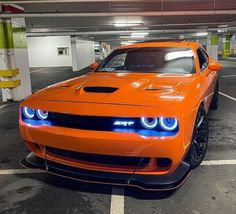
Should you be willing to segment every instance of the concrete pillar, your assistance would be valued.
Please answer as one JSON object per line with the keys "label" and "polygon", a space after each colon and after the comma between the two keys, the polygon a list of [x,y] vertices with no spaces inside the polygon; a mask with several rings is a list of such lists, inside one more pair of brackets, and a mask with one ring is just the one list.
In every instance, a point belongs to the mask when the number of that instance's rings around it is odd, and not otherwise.
{"label": "concrete pillar", "polygon": [[231,52],[230,44],[230,40],[231,36],[230,35],[226,35],[223,39],[222,41],[223,43],[222,50],[223,48],[222,53],[222,58],[226,58],[229,57],[229,56]]}
{"label": "concrete pillar", "polygon": [[78,57],[77,52],[76,41],[76,37],[71,37],[71,46],[72,62],[72,70],[74,71],[78,71],[78,66],[79,68],[78,63]]}
{"label": "concrete pillar", "polygon": [[207,53],[211,56],[216,60],[218,60],[218,41],[219,39],[217,34],[214,34],[210,32],[208,33],[207,42]]}
{"label": "concrete pillar", "polygon": [[[0,70],[7,70],[9,69],[8,62],[7,51],[6,46],[7,40],[6,42],[5,32],[4,28],[5,29],[2,18],[1,20],[0,18]],[[10,92],[9,94],[10,89],[6,88],[2,88],[1,91],[2,95],[2,99],[5,103],[8,99],[12,99],[12,96]],[[2,77],[1,75],[0,80],[0,84],[3,81],[7,80],[7,77]]]}
{"label": "concrete pillar", "polygon": [[1,77],[0,86],[2,89],[2,100],[5,102],[9,100],[20,101],[28,97],[31,93],[31,84],[29,68],[27,48],[26,37],[25,22],[24,18],[12,18],[10,19],[1,19],[0,22],[0,73]]}
{"label": "concrete pillar", "polygon": [[77,37],[71,37],[71,45],[72,61],[72,65],[73,71],[77,71],[83,69],[87,67],[91,64],[95,62],[95,53],[94,42],[92,41],[81,39]]}
{"label": "concrete pillar", "polygon": [[111,48],[110,44],[104,43],[105,42],[101,43],[102,47],[103,58],[106,58],[111,52]]}
{"label": "concrete pillar", "polygon": [[235,55],[235,35],[232,35],[230,39],[230,46],[231,54]]}

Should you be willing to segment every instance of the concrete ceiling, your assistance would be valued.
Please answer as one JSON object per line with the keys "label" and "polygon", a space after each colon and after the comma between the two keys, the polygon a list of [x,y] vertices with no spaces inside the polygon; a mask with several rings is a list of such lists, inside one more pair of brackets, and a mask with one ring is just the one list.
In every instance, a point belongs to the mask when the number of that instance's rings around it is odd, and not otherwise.
{"label": "concrete ceiling", "polygon": [[[163,38],[167,37],[174,38],[184,35],[185,38],[196,37],[196,32],[201,32],[210,31],[217,32],[219,28],[221,33],[228,33],[236,31],[236,0],[158,0],[154,1],[148,0],[143,1],[139,0],[120,1],[116,0],[92,0],[88,1],[76,0],[47,0],[21,1],[17,1],[0,1],[0,3],[17,3],[25,9],[25,14],[0,14],[0,18],[16,16],[26,17],[27,32],[29,36],[46,35],[78,35],[82,37],[86,37],[98,41],[117,41],[126,39],[131,40],[129,37],[132,32],[147,32],[150,34],[144,39]],[[117,27],[113,25],[116,23],[124,25]]]}

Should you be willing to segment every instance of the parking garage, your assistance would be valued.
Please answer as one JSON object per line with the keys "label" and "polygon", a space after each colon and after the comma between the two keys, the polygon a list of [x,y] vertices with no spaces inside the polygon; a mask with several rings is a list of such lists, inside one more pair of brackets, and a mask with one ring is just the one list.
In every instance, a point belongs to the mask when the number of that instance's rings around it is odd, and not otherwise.
{"label": "parking garage", "polygon": [[[236,3],[232,0],[166,0],[148,1],[132,0],[128,1],[108,0],[36,0],[8,1],[0,0],[0,86],[1,90],[0,101],[0,214],[15,213],[105,213],[115,214],[130,213],[191,213],[195,214],[206,213],[223,213],[232,214],[236,213],[236,91]],[[25,168],[22,164],[22,159],[30,153],[30,149],[26,146],[19,129],[19,122],[20,103],[32,95],[47,87],[61,82],[63,88],[68,88],[71,83],[66,80],[77,81],[77,78],[85,78],[93,72],[93,66],[95,62],[101,65],[109,54],[121,46],[144,43],[168,42],[198,42],[214,60],[218,60],[222,67],[219,73],[219,99],[217,111],[210,110],[207,114],[209,122],[209,132],[208,149],[205,157],[200,166],[193,170],[181,187],[173,191],[147,191],[133,186],[92,183],[56,175],[47,172],[47,168]],[[104,77],[104,81],[95,78],[89,81],[107,84],[111,79]],[[123,93],[129,102],[131,93]],[[64,110],[69,106],[62,104]],[[144,81],[142,76],[139,85]],[[126,121],[126,125],[134,122]],[[116,75],[123,77],[121,72]],[[115,121],[120,124],[125,121]]]}

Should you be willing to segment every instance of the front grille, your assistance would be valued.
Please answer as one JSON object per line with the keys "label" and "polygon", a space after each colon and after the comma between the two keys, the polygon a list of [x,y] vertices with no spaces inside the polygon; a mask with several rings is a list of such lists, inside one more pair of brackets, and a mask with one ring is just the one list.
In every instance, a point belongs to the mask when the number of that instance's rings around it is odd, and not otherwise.
{"label": "front grille", "polygon": [[61,149],[50,147],[46,147],[47,152],[62,157],[73,159],[79,161],[83,161],[92,163],[96,164],[100,164],[118,166],[128,166],[137,167],[135,166],[143,167],[148,165],[150,158],[136,157],[118,156],[106,155],[102,155],[83,153],[77,152]]}
{"label": "front grille", "polygon": [[[114,123],[117,119],[120,120],[120,118],[113,117],[93,116],[89,116],[75,115],[59,113],[54,113],[50,112],[49,115],[49,121],[55,126],[56,126],[79,129],[88,130],[109,131],[113,131],[115,127],[114,128]],[[127,120],[131,120],[135,122],[135,129],[139,129],[143,128],[141,127],[139,118],[128,118]],[[126,120],[124,117],[123,120]],[[131,128],[133,127],[128,127]]]}

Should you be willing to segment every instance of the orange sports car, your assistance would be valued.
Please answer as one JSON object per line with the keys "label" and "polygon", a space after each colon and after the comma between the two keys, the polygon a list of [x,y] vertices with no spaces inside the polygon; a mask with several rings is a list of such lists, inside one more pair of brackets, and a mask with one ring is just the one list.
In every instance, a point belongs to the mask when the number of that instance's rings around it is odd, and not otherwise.
{"label": "orange sports car", "polygon": [[92,64],[93,71],[85,75],[53,85],[36,93],[20,104],[19,122],[21,134],[26,144],[32,152],[22,160],[22,164],[29,167],[46,169],[51,173],[83,181],[101,183],[133,186],[148,190],[167,190],[177,188],[185,181],[191,170],[200,165],[207,151],[208,139],[208,119],[207,114],[210,108],[216,109],[218,98],[218,75],[221,65],[208,55],[198,43],[182,41],[174,41],[172,42],[145,42],[121,47],[115,50],[100,64]]}

